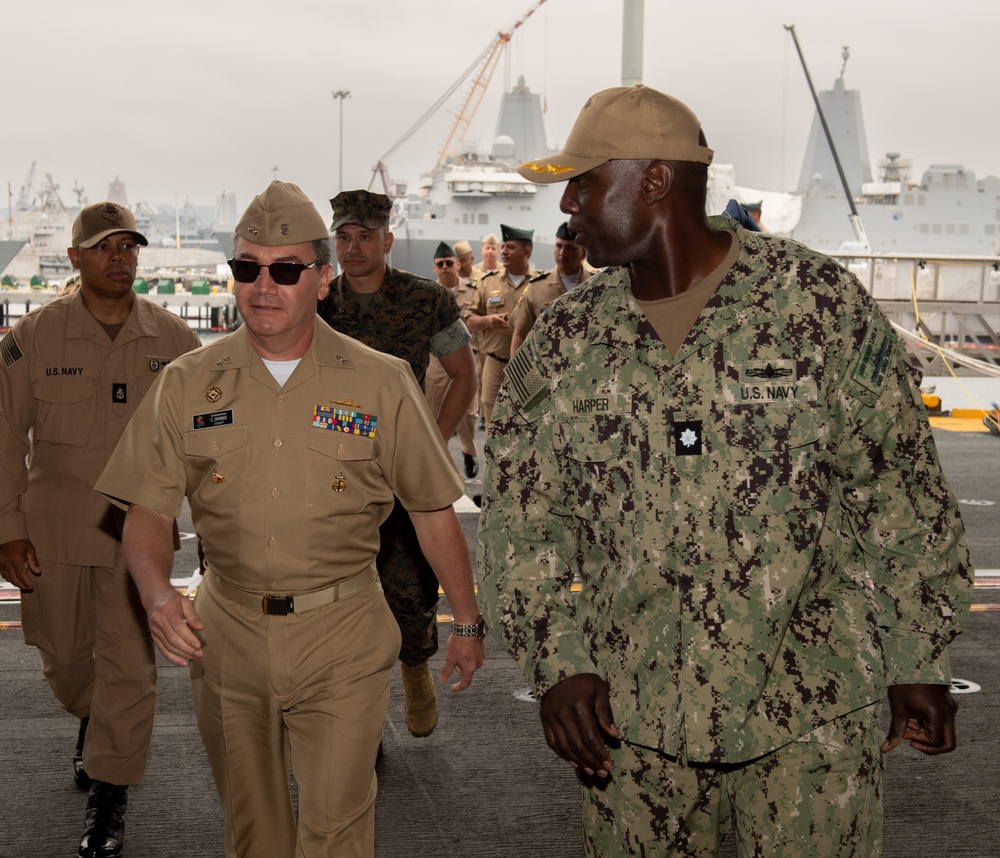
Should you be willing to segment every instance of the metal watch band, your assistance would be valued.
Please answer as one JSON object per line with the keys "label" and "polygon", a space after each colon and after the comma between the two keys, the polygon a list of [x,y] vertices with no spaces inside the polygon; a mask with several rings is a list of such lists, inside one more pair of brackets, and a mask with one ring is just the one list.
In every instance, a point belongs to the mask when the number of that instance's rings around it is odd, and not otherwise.
{"label": "metal watch band", "polygon": [[482,615],[479,615],[476,622],[472,624],[462,624],[452,621],[452,634],[462,637],[475,637],[481,639],[485,638],[485,623]]}

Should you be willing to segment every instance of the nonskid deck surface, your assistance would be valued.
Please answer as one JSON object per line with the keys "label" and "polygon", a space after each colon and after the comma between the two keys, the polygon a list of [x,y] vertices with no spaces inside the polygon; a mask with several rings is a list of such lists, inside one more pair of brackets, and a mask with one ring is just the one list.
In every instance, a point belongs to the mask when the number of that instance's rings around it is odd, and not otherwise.
{"label": "nonskid deck surface", "polygon": [[[458,695],[440,687],[440,725],[430,737],[415,740],[405,728],[398,670],[392,674],[392,694],[384,739],[385,755],[378,765],[379,791],[376,809],[376,854],[382,858],[434,856],[580,858],[579,788],[572,772],[547,749],[527,685],[515,663],[488,638],[487,662],[472,688]],[[1000,748],[993,726],[1000,699],[1000,438],[953,423],[945,427],[935,418],[935,433],[946,474],[960,503],[969,534],[977,576],[973,610],[966,630],[950,649],[959,698],[959,749],[951,755],[930,759],[908,749],[896,750],[887,760],[884,858],[989,858],[1000,844],[1000,817],[994,812],[996,771],[1000,770]],[[42,674],[36,651],[22,643],[17,595],[8,589],[0,594],[0,858],[52,858],[76,853],[87,798],[72,784],[70,758],[76,736],[76,721],[57,708]],[[145,783],[130,791],[125,855],[137,858],[215,858],[223,854],[220,806],[194,720],[187,671],[160,660],[156,726]],[[477,511],[470,498],[481,491],[480,480],[468,480],[467,499],[457,507],[470,547],[474,552]],[[196,564],[194,539],[186,539],[175,561],[175,583],[184,586]],[[461,453],[455,438],[450,446],[461,473]],[[448,620],[448,604],[442,601],[440,620]],[[190,518],[181,521],[182,532],[191,533]],[[722,853],[729,858],[735,854],[731,840]]]}

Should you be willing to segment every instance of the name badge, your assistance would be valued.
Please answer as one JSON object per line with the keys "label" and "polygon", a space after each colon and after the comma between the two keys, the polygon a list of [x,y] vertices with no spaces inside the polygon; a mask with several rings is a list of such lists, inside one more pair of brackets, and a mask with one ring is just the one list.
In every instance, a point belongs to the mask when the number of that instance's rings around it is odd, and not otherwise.
{"label": "name badge", "polygon": [[234,423],[233,410],[220,411],[199,415],[193,416],[193,429],[197,430],[227,425],[231,425]]}

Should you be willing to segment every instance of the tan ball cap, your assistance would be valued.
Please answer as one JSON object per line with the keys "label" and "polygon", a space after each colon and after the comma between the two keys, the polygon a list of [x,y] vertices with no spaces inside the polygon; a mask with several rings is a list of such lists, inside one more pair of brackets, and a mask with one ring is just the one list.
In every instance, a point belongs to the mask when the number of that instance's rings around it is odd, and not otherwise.
{"label": "tan ball cap", "polygon": [[140,245],[148,246],[148,241],[144,235],[138,231],[134,216],[128,208],[109,201],[103,201],[84,207],[77,215],[72,225],[71,240],[73,247],[91,248],[110,235],[125,232],[132,234]]}
{"label": "tan ball cap", "polygon": [[550,183],[564,181],[595,168],[611,160],[660,160],[683,161],[710,164],[715,152],[699,143],[700,123],[697,117],[686,105],[670,96],[642,85],[606,89],[593,95],[582,109],[567,139],[562,151],[552,156],[524,163],[516,170],[524,177],[535,183]]}
{"label": "tan ball cap", "polygon": [[255,244],[268,247],[288,246],[330,238],[325,221],[314,205],[299,187],[294,184],[273,180],[265,191],[257,195],[245,211],[235,229],[236,235]]}

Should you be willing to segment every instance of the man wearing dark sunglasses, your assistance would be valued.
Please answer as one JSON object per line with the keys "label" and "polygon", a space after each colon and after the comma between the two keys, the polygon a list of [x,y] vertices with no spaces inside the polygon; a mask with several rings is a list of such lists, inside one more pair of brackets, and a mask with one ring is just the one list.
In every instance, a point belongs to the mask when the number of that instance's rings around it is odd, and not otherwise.
{"label": "man wearing dark sunglasses", "polygon": [[[464,487],[407,363],[375,351],[327,326],[316,315],[316,302],[326,296],[332,272],[329,236],[321,215],[297,186],[276,181],[254,199],[235,229],[233,261],[236,301],[245,325],[166,370],[161,385],[138,412],[96,488],[128,508],[123,542],[158,649],[174,665],[190,664],[196,715],[225,813],[225,855],[244,858],[296,855],[374,855],[375,762],[388,702],[390,673],[399,651],[398,628],[381,590],[375,566],[380,524],[398,497],[452,606],[456,622],[439,679],[460,673],[452,690],[466,689],[483,660],[480,623],[465,538],[452,506]],[[170,586],[169,533],[186,495],[204,548],[206,576],[193,604]],[[297,816],[290,796],[289,767],[299,788]]]}
{"label": "man wearing dark sunglasses", "polygon": [[[332,199],[334,248],[343,273],[331,284],[329,295],[319,306],[319,315],[335,329],[369,346],[408,361],[422,390],[431,354],[437,355],[450,380],[436,419],[443,440],[451,438],[474,396],[477,382],[470,333],[462,321],[453,295],[441,284],[389,266],[387,259],[395,238],[389,228],[392,201],[385,195],[359,190],[342,192]],[[414,737],[429,736],[437,724],[438,704],[428,660],[437,650],[438,583],[423,553],[404,507],[398,502],[380,529],[381,543],[377,565],[388,602],[403,634],[400,656],[406,726]]]}

